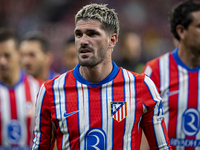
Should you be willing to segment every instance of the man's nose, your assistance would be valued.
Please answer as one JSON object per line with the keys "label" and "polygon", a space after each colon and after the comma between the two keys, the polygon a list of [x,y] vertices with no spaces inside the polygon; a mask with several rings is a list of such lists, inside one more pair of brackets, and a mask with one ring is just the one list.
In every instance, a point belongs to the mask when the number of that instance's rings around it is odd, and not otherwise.
{"label": "man's nose", "polygon": [[88,38],[89,37],[85,34],[83,34],[81,38],[81,45],[85,45],[89,43]]}
{"label": "man's nose", "polygon": [[31,58],[27,55],[23,55],[25,56],[22,56],[22,63],[25,64],[29,63],[30,59]]}
{"label": "man's nose", "polygon": [[7,60],[5,57],[0,56],[0,64],[2,65],[6,64]]}

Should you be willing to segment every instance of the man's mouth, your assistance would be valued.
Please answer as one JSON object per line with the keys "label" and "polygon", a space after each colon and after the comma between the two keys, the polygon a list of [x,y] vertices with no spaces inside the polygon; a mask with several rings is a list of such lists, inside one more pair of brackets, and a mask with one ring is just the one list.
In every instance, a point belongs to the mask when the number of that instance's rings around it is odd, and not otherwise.
{"label": "man's mouth", "polygon": [[92,51],[88,49],[80,49],[80,53],[88,53]]}
{"label": "man's mouth", "polygon": [[26,65],[25,68],[27,70],[31,70],[33,68],[29,65]]}
{"label": "man's mouth", "polygon": [[7,69],[7,67],[0,67],[1,72],[2,71],[6,71]]}

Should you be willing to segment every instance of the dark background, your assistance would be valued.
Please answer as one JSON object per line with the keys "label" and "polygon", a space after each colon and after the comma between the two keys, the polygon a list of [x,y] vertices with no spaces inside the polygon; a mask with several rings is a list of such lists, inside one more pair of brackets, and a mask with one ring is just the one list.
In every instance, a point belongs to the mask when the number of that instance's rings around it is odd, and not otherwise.
{"label": "dark background", "polygon": [[[143,43],[143,56],[145,61],[147,61],[174,49],[174,46],[168,23],[168,13],[173,6],[181,0],[0,0],[0,27],[10,27],[16,29],[21,38],[26,32],[34,30],[38,30],[44,32],[49,39],[51,44],[51,48],[55,56],[54,61],[52,68],[59,72],[60,70],[59,59],[60,61],[60,53],[64,39],[73,35],[74,27],[74,18],[77,11],[87,4],[94,3],[107,3],[109,8],[114,8],[118,14],[120,22],[120,31],[123,32],[123,30],[130,30],[137,31],[140,35],[142,39]],[[115,54],[115,48],[114,50],[113,59],[120,56]]]}

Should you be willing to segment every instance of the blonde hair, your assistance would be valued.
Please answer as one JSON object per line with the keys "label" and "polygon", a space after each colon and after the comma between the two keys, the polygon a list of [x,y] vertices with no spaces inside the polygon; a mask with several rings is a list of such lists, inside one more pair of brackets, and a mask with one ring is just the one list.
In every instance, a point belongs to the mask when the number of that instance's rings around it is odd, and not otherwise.
{"label": "blonde hair", "polygon": [[93,3],[85,6],[79,11],[78,12],[75,17],[75,25],[79,20],[84,19],[94,19],[99,20],[102,24],[102,29],[103,29],[109,34],[111,34],[116,33],[118,37],[119,33],[119,21],[117,15],[117,14],[114,9],[109,9],[107,6],[107,4],[97,4]]}

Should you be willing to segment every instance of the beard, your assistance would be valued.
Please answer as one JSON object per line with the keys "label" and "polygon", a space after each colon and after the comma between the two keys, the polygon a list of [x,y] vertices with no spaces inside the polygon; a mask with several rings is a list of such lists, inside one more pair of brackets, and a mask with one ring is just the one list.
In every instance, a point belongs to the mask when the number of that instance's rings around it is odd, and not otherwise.
{"label": "beard", "polygon": [[[93,53],[93,56],[90,58],[88,59],[88,57],[88,56],[83,57],[85,56],[81,57],[83,58],[78,57],[79,62],[80,66],[83,66],[92,68],[98,65],[99,64],[106,58],[107,50],[104,46],[100,47],[97,51],[97,55],[95,55],[95,50],[92,48],[90,48],[86,46],[84,48],[90,49],[91,53]],[[87,58],[87,59],[89,60],[83,60]]]}
{"label": "beard", "polygon": [[28,74],[29,74],[36,78],[39,78],[42,73],[44,69],[44,66],[40,65],[35,66],[33,67],[34,66],[28,67],[26,65],[25,69],[27,73]]}
{"label": "beard", "polygon": [[79,59],[79,62],[80,66],[83,66],[92,68],[96,66],[101,63],[104,59],[104,58],[99,59],[95,59],[98,58],[94,56],[90,58],[91,59],[87,61],[83,61]]}

